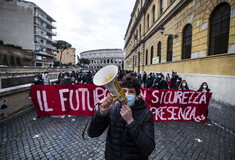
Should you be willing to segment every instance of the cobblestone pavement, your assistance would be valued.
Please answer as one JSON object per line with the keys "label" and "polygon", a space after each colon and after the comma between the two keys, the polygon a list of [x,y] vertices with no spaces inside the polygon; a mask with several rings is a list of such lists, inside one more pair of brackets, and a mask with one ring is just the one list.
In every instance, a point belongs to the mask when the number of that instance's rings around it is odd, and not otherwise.
{"label": "cobblestone pavement", "polygon": [[[29,112],[0,124],[0,160],[21,159],[55,159],[94,160],[104,159],[105,134],[98,138],[88,138],[85,140],[82,139],[82,132],[86,123],[89,118],[88,116],[77,116],[61,118],[44,117],[36,119],[35,109]],[[175,160],[197,160],[210,160],[230,160],[235,159],[235,135],[209,122],[205,123],[187,122],[155,122],[155,134],[156,148],[150,157],[150,159],[159,160],[161,159],[166,160],[170,159]]]}

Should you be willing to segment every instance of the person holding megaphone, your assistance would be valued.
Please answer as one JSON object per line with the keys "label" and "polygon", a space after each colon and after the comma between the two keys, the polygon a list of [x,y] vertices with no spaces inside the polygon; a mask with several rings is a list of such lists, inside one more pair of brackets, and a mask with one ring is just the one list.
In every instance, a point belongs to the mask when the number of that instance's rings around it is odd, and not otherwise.
{"label": "person holding megaphone", "polygon": [[[112,95],[112,88],[107,88],[111,93],[106,97],[99,102],[99,107],[95,115],[92,119],[89,126],[88,130],[88,134],[91,138],[100,136],[108,127],[108,129],[106,140],[105,155],[105,159],[110,160],[120,160],[118,159],[133,160],[137,159],[140,160],[147,160],[149,156],[155,148],[154,133],[154,125],[151,111],[146,108],[144,99],[139,98],[140,90],[140,85],[135,77],[129,76],[124,76],[120,82],[120,86],[122,87],[122,91],[125,95],[127,101],[121,101],[117,95]],[[100,84],[95,81],[96,78],[96,74],[93,80],[95,84]]]}

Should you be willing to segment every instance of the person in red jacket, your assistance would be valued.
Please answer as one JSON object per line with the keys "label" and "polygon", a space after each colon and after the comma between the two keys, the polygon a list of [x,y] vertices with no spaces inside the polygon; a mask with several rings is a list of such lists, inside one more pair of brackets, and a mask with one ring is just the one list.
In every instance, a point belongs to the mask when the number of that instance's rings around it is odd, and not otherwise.
{"label": "person in red jacket", "polygon": [[127,104],[121,105],[118,101],[117,103],[117,98],[113,98],[110,94],[106,97],[100,101],[100,105],[88,128],[88,135],[91,137],[98,137],[108,128],[105,151],[105,159],[109,160],[130,159],[147,160],[149,156],[155,148],[154,131],[154,125],[151,111],[146,108],[144,99],[139,98],[140,90],[140,85],[135,77],[131,76],[124,76],[120,83],[124,92],[126,95],[128,100]]}

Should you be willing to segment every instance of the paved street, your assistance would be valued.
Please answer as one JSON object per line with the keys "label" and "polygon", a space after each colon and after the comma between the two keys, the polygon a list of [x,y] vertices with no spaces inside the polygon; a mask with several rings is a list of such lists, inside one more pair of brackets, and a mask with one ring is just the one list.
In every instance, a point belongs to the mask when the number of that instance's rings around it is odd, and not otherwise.
{"label": "paved street", "polygon": [[[58,159],[93,160],[104,159],[104,155],[105,135],[95,139],[88,138],[85,140],[82,139],[82,132],[89,117],[85,116],[79,116],[60,118],[43,117],[35,120],[36,115],[35,110],[31,108],[31,110],[17,117],[1,123],[0,132],[0,160],[21,159]],[[150,159],[158,160],[162,159],[166,160],[170,159],[175,160],[180,159],[191,160],[195,159],[204,160],[202,159],[210,160],[230,160],[235,159],[235,135],[208,122],[204,124],[203,123],[189,122],[155,122],[155,133],[156,147],[155,151],[151,154]]]}

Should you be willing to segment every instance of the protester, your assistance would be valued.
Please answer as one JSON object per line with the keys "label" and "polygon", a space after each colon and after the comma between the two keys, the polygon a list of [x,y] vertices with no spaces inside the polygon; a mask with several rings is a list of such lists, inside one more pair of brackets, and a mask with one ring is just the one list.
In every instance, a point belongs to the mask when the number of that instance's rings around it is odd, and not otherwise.
{"label": "protester", "polygon": [[51,84],[50,81],[50,77],[48,71],[45,71],[42,78],[44,85],[50,85]]}
{"label": "protester", "polygon": [[125,76],[121,81],[121,85],[123,90],[126,95],[128,100],[127,104],[122,105],[118,102],[116,102],[117,98],[113,98],[110,94],[106,97],[100,101],[100,106],[90,124],[88,131],[88,135],[91,137],[98,137],[108,128],[105,151],[105,159],[130,159],[147,160],[149,155],[151,154],[155,147],[154,134],[154,125],[151,111],[146,108],[144,100],[138,97],[140,93],[140,85],[135,77],[129,76]]}
{"label": "protester", "polygon": [[72,82],[70,78],[70,76],[68,72],[66,72],[65,71],[64,76],[61,80],[59,84],[61,85],[65,85],[72,84]]}
{"label": "protester", "polygon": [[210,92],[210,88],[209,90],[208,85],[206,82],[203,82],[198,90],[198,91],[203,92]]}
{"label": "protester", "polygon": [[173,89],[178,89],[182,81],[182,78],[180,77],[178,77],[176,81],[174,87],[173,85]]}
{"label": "protester", "polygon": [[182,81],[178,88],[180,90],[189,90],[188,84],[187,84],[186,80],[182,80]]}
{"label": "protester", "polygon": [[146,84],[146,88],[150,88],[152,85],[155,78],[155,76],[151,73],[150,73],[147,78],[146,82],[148,82]]}
{"label": "protester", "polygon": [[144,87],[146,87],[146,84],[147,74],[144,70],[143,79],[142,80],[144,84]]}
{"label": "protester", "polygon": [[60,84],[60,82],[63,78],[64,76],[62,72],[60,72],[58,76],[58,84]]}
{"label": "protester", "polygon": [[166,81],[168,84],[170,80],[170,76],[169,73],[167,73],[166,77]]}
{"label": "protester", "polygon": [[[34,75],[34,80],[32,84],[33,85],[44,85],[43,81],[41,80],[39,75]],[[29,98],[30,100],[31,98],[31,91],[30,89]]]}

